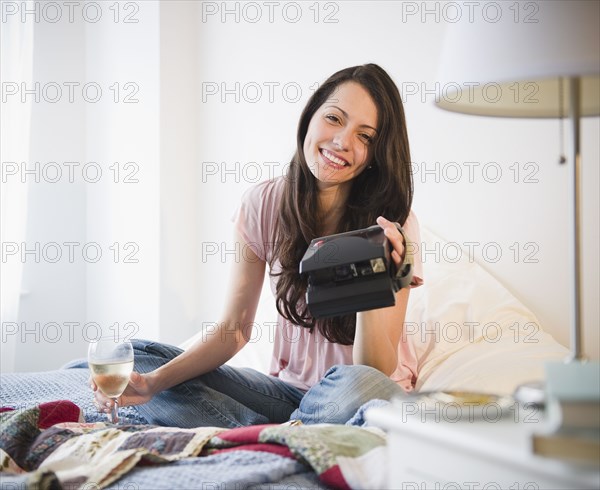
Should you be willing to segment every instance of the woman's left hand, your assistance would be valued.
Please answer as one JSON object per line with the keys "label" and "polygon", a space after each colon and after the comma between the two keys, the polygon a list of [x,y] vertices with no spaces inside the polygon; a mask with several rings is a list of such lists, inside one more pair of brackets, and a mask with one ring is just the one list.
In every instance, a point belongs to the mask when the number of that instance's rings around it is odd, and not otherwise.
{"label": "woman's left hand", "polygon": [[[353,363],[374,367],[390,377],[398,366],[398,346],[401,341],[409,294],[409,288],[403,288],[395,293],[395,306],[377,308],[357,313],[357,321],[356,332],[353,347]],[[400,268],[405,253],[404,240],[395,223],[380,216],[376,220],[378,225],[382,227],[385,235],[393,247],[391,257],[395,264]]]}
{"label": "woman's left hand", "polygon": [[392,245],[394,249],[391,254],[392,258],[397,266],[401,266],[405,252],[404,242],[401,234],[394,223],[381,216],[376,219],[378,225],[382,227],[386,236]]}

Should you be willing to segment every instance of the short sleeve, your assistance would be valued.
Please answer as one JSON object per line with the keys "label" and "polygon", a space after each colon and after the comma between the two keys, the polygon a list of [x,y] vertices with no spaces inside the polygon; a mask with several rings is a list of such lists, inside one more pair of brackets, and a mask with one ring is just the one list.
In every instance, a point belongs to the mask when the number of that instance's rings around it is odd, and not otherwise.
{"label": "short sleeve", "polygon": [[272,247],[274,221],[279,207],[279,196],[281,183],[277,180],[270,180],[255,185],[245,191],[242,195],[240,203],[231,218],[236,229],[245,241],[245,246],[249,246],[259,259],[267,262],[270,258]]}
{"label": "short sleeve", "polygon": [[407,219],[403,226],[407,241],[407,253],[412,254],[413,256],[413,276],[411,284],[411,287],[417,287],[423,284],[424,280],[423,275],[423,269],[421,251],[421,242],[420,229],[417,217],[411,210]]}

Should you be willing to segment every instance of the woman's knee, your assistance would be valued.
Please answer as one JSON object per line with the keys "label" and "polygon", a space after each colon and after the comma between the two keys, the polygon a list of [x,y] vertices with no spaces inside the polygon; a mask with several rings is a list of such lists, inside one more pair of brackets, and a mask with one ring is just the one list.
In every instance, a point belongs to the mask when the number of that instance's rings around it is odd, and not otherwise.
{"label": "woman's knee", "polygon": [[140,372],[147,372],[157,368],[165,364],[176,357],[183,352],[181,349],[170,345],[142,339],[133,339],[131,341],[134,353],[134,368]]}
{"label": "woman's knee", "polygon": [[400,394],[402,391],[401,387],[386,375],[377,369],[369,366],[361,365],[335,365],[327,371],[323,379],[326,386],[330,387],[332,391],[344,396],[342,397],[347,400],[352,399],[357,403],[362,403],[375,398],[379,398],[388,400],[394,396]]}
{"label": "woman's knee", "polygon": [[331,379],[340,380],[351,383],[360,383],[371,380],[375,381],[389,379],[386,375],[377,369],[366,365],[335,365],[325,372],[324,379]]}
{"label": "woman's knee", "polygon": [[306,423],[344,423],[351,418],[364,403],[376,398],[389,400],[403,390],[385,374],[374,368],[362,365],[335,365],[328,370],[318,384],[312,387],[303,398],[298,409],[292,414],[292,418],[297,418]]}
{"label": "woman's knee", "polygon": [[175,357],[184,351],[177,347],[167,344],[144,339],[132,339],[131,342],[134,352],[138,352],[140,353],[166,357]]}

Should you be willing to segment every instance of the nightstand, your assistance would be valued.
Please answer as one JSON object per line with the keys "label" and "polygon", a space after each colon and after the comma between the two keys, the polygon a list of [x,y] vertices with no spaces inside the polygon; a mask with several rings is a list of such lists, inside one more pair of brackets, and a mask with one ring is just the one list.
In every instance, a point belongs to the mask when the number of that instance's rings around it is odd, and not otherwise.
{"label": "nightstand", "polygon": [[531,434],[543,428],[543,413],[534,409],[525,409],[516,403],[499,411],[493,407],[478,417],[468,413],[457,416],[457,410],[418,410],[415,401],[402,403],[395,399],[392,405],[368,410],[366,416],[370,424],[380,427],[388,432],[387,462],[388,478],[388,488],[408,490],[440,490],[463,489],[484,490],[501,489],[524,490],[559,489],[600,489],[600,471],[598,466],[568,463],[535,455],[531,450]]}

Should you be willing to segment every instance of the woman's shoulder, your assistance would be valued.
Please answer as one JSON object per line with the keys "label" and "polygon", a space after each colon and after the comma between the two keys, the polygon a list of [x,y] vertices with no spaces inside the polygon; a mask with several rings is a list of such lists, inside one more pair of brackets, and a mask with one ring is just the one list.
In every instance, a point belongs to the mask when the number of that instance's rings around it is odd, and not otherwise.
{"label": "woman's shoulder", "polygon": [[282,177],[271,179],[253,184],[242,193],[240,204],[232,218],[246,243],[253,247],[253,250],[260,259],[266,261],[270,260],[271,248],[273,240],[277,217],[279,210],[279,205],[285,182]]}
{"label": "woman's shoulder", "polygon": [[408,240],[414,243],[420,243],[421,239],[420,234],[420,227],[419,222],[417,216],[413,210],[411,209],[407,218],[402,227]]}
{"label": "woman's shoulder", "polygon": [[282,195],[284,191],[285,181],[283,177],[278,177],[257,183],[246,189],[241,198],[241,209],[245,216],[247,221],[252,223],[249,228],[255,227],[255,233],[263,233],[263,238],[267,236],[271,236],[274,231],[274,223],[278,214]]}
{"label": "woman's shoulder", "polygon": [[423,272],[421,250],[422,243],[419,222],[415,213],[411,210],[403,226],[404,233],[409,244],[407,249],[413,254],[413,262],[414,266],[413,275],[413,279],[411,283],[411,287],[415,287],[423,284]]}
{"label": "woman's shoulder", "polygon": [[283,192],[285,184],[285,180],[283,176],[279,176],[271,179],[259,182],[246,189],[242,196],[242,200],[248,203],[254,204],[255,206],[260,207],[278,202]]}
{"label": "woman's shoulder", "polygon": [[402,228],[414,228],[419,229],[419,222],[416,214],[413,209],[411,209],[407,218],[405,222],[402,226],[404,227]]}

